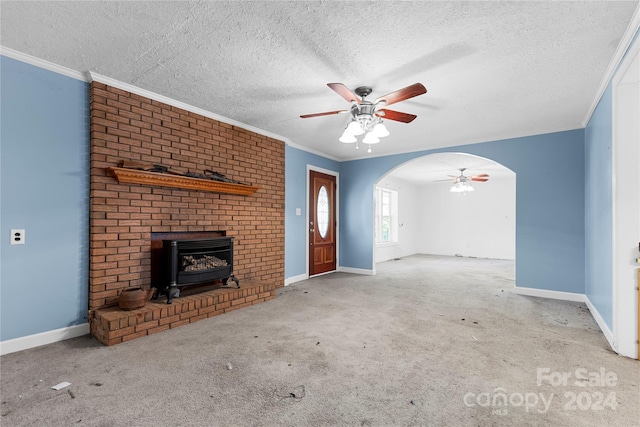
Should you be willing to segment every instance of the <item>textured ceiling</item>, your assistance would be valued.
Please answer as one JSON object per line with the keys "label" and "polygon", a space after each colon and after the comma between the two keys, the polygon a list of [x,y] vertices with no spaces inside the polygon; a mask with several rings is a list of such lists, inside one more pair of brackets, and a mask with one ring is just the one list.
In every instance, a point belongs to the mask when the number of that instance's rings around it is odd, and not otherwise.
{"label": "textured ceiling", "polygon": [[310,1],[288,2],[19,2],[1,1],[1,45],[80,72],[90,71],[185,103],[286,138],[293,143],[341,160],[366,157],[366,151],[337,141],[349,117],[345,115],[300,119],[298,115],[348,108],[349,104],[325,85],[330,82],[341,82],[353,89],[364,84],[373,87],[372,99],[419,81],[427,87],[429,93],[394,105],[392,109],[419,115],[411,124],[386,121],[391,135],[375,146],[373,156],[573,129],[582,127],[602,78],[639,2],[346,2]]}

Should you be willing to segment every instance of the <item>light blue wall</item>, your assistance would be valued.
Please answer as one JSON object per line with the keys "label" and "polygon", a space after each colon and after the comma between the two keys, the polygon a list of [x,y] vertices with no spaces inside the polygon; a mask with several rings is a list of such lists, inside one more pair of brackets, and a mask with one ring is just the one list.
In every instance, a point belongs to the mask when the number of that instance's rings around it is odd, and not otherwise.
{"label": "light blue wall", "polygon": [[[306,193],[307,171],[307,165],[313,166],[336,172],[340,170],[338,162],[320,156],[286,145],[285,150],[285,269],[285,278],[291,278],[306,273],[307,260],[306,255],[306,234],[308,229],[306,225],[307,211]],[[301,215],[295,215],[296,208],[301,208]]]}
{"label": "light blue wall", "polygon": [[[0,268],[0,340],[6,340],[85,323],[88,305],[88,221],[89,199],[89,88],[87,83],[67,77],[2,56],[0,60],[1,88],[0,175]],[[25,245],[8,245],[11,228],[26,229]]]}
{"label": "light blue wall", "polygon": [[612,328],[612,231],[613,218],[612,207],[613,202],[612,187],[612,89],[609,83],[585,130],[585,239],[586,247],[585,251],[586,279],[585,293],[602,318],[608,326]]}
{"label": "light blue wall", "polygon": [[477,155],[497,161],[516,172],[516,286],[579,293],[585,292],[584,227],[584,176],[585,170],[584,129],[476,144],[457,147],[345,162],[341,164],[340,225],[340,266],[369,270],[373,268],[373,214],[373,187],[376,181],[390,170],[411,159],[437,152],[462,152]]}
{"label": "light blue wall", "polygon": [[[89,93],[86,83],[7,58],[2,56],[1,185],[0,259],[2,272],[0,278],[1,312],[0,341],[86,322],[88,282]],[[375,182],[393,168],[416,157],[437,152],[455,151],[479,155],[503,164],[517,173],[517,205],[516,278],[518,286],[585,293],[585,130],[571,131],[429,151],[345,162],[337,162],[287,145],[285,152],[285,279],[306,273],[306,185],[307,165],[340,172],[340,266],[369,270],[373,268],[373,201],[372,190]],[[8,246],[10,228],[26,228],[27,244],[23,246]],[[301,208],[301,215],[295,215],[295,208]]]}

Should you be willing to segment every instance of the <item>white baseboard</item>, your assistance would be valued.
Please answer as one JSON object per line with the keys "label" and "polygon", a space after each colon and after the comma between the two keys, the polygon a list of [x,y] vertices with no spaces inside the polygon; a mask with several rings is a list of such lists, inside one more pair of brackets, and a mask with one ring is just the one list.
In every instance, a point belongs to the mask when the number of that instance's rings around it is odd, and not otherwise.
{"label": "white baseboard", "polygon": [[590,312],[597,323],[612,349],[613,350],[618,353],[617,346],[612,332],[598,311],[587,296],[585,294],[585,302]]}
{"label": "white baseboard", "polygon": [[514,292],[521,295],[538,297],[562,300],[577,302],[585,302],[585,298],[586,298],[584,294],[556,291],[533,288],[519,287],[515,286]]}
{"label": "white baseboard", "polygon": [[350,273],[354,274],[365,275],[370,275],[372,276],[376,274],[375,270],[371,269],[363,269],[347,267],[339,267],[338,270],[340,272]]}
{"label": "white baseboard", "polygon": [[307,274],[301,274],[299,275],[290,277],[285,279],[284,284],[284,286],[288,286],[294,283],[302,281],[308,279],[308,278]]}
{"label": "white baseboard", "polygon": [[[372,276],[376,274],[375,270],[359,269],[358,268],[342,267],[339,266],[335,271],[331,271],[312,276],[317,277],[337,272],[342,272],[363,275],[368,275]],[[294,283],[309,279],[309,276],[306,274],[301,274],[299,275],[290,277],[285,279],[284,285],[288,286]]]}
{"label": "white baseboard", "polygon": [[8,340],[0,342],[0,355],[3,355],[20,351],[44,345],[77,337],[89,334],[90,330],[88,322],[83,324],[77,325],[31,335]]}
{"label": "white baseboard", "polygon": [[[592,316],[598,325],[605,338],[608,342],[612,350],[619,353],[614,335],[598,311],[587,296],[588,295],[582,294],[556,291],[544,290],[532,288],[515,287],[513,292],[523,295],[547,298],[571,301],[576,302],[582,302],[586,304]],[[626,356],[628,357],[637,358],[633,356]]]}

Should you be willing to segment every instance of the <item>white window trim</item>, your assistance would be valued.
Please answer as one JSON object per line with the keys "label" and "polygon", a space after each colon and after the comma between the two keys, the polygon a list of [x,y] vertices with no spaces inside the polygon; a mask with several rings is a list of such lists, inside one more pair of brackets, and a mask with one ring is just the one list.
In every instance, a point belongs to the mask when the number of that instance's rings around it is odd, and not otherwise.
{"label": "white window trim", "polygon": [[[374,242],[376,247],[391,246],[399,245],[399,235],[398,225],[399,221],[398,214],[399,196],[397,190],[377,186],[375,187],[374,208]],[[382,216],[380,202],[382,191],[390,193],[391,197],[390,207],[391,211],[390,216],[391,220],[390,241],[378,241],[377,239],[381,234],[382,230],[381,229],[380,220]]]}

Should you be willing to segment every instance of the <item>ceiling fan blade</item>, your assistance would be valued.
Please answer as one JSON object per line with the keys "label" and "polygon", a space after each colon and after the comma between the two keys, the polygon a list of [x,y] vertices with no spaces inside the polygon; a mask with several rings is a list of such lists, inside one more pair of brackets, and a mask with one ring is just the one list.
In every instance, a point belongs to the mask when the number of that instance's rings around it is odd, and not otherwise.
{"label": "ceiling fan blade", "polygon": [[354,101],[360,105],[361,102],[357,95],[356,95],[342,83],[328,83],[327,85],[339,95],[350,103]]}
{"label": "ceiling fan blade", "polygon": [[384,101],[385,105],[389,105],[424,94],[428,91],[421,83],[415,83],[415,84],[408,86],[404,88],[388,94],[377,99],[374,104]]}
{"label": "ceiling fan blade", "polygon": [[377,114],[383,112],[384,114],[379,115],[385,119],[406,123],[410,123],[418,116],[411,114],[396,111],[394,110],[382,109],[375,113]]}
{"label": "ceiling fan blade", "polygon": [[455,179],[443,179],[439,180],[432,181],[434,182],[441,182],[450,181],[448,182],[452,181],[455,181]]}
{"label": "ceiling fan blade", "polygon": [[318,113],[311,114],[301,115],[300,118],[307,118],[323,116],[339,114],[349,112],[346,110],[337,110],[335,111],[334,111]]}
{"label": "ceiling fan blade", "polygon": [[480,182],[484,182],[488,181],[489,178],[487,177],[481,177],[476,176],[469,178],[473,181]]}
{"label": "ceiling fan blade", "polygon": [[488,178],[489,176],[489,174],[485,174],[487,173],[483,174],[475,175],[474,177]]}

